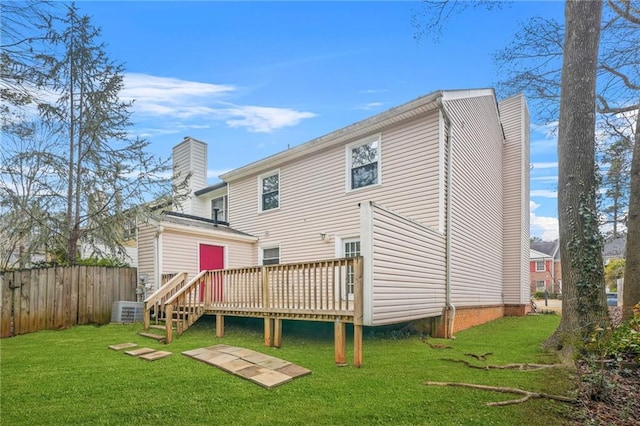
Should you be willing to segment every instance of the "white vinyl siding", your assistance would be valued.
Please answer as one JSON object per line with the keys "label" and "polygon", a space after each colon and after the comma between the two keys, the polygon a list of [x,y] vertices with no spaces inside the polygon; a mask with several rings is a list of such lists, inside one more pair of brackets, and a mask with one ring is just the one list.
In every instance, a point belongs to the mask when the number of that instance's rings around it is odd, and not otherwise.
{"label": "white vinyl siding", "polygon": [[529,160],[529,114],[524,96],[519,95],[501,101],[499,105],[501,120],[505,136],[505,140],[503,160],[504,208],[504,234],[503,238],[504,250],[503,266],[504,276],[504,293],[505,303],[512,304],[527,304],[530,296],[529,241]]}
{"label": "white vinyl siding", "polygon": [[371,316],[369,325],[381,325],[409,321],[421,318],[439,316],[445,304],[445,236],[408,218],[403,217],[380,206],[364,204],[362,208],[370,208],[372,220],[371,240],[373,276]]}
{"label": "white vinyl siding", "polygon": [[138,230],[138,238],[137,242],[138,246],[138,275],[147,275],[147,283],[152,288],[156,287],[154,272],[154,257],[155,253],[154,248],[155,244],[154,237],[156,231],[156,227],[151,225],[141,224]]}
{"label": "white vinyl siding", "polygon": [[162,252],[162,273],[165,274],[185,271],[189,273],[189,278],[193,278],[199,271],[199,244],[217,245],[225,247],[225,268],[233,268],[251,266],[256,265],[257,260],[254,255],[255,251],[255,243],[235,241],[223,237],[209,236],[204,232],[197,234],[165,229],[162,235],[162,243],[164,248]]}
{"label": "white vinyl siding", "polygon": [[[281,263],[332,258],[335,254],[333,241],[336,235],[359,235],[359,203],[364,200],[378,201],[386,207],[426,225],[437,228],[439,220],[439,171],[438,114],[435,110],[375,133],[380,135],[381,159],[383,157],[382,184],[363,191],[345,192],[346,182],[345,145],[338,145],[280,166],[280,209],[264,215],[255,213],[260,209],[257,203],[260,198],[255,175],[229,182],[229,207],[234,228],[258,236],[262,244],[281,242]],[[326,241],[321,240],[320,233],[326,233],[328,237]],[[367,140],[359,136],[356,140]]]}
{"label": "white vinyl siding", "polygon": [[[174,169],[173,171],[177,178],[176,184],[178,184],[190,175],[188,182],[188,189],[190,194],[199,189],[206,187],[207,183],[207,145],[200,141],[190,138],[186,138],[183,142],[175,146],[172,151]],[[192,196],[181,202],[177,210],[182,213],[194,215],[202,217],[207,217],[208,213],[207,208],[197,197]]]}
{"label": "white vinyl siding", "polygon": [[502,168],[503,138],[501,126],[497,119],[497,108],[494,96],[481,96],[445,101],[452,123],[452,139],[451,250],[451,299],[455,306],[469,306],[498,305],[503,303],[503,181]]}

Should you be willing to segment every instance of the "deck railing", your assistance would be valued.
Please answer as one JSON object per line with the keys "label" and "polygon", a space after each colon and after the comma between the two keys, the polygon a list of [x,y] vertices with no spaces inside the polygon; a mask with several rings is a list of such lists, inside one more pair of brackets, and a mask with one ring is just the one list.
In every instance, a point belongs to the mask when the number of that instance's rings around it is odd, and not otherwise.
{"label": "deck railing", "polygon": [[173,277],[152,294],[145,299],[144,324],[145,329],[149,329],[151,322],[151,313],[153,310],[154,318],[156,324],[163,316],[165,302],[175,294],[185,287],[187,283],[188,273],[186,272],[179,272],[181,273],[174,274]]}
{"label": "deck railing", "polygon": [[[362,263],[359,257],[286,264],[270,265],[210,271],[203,271],[177,292],[165,300],[164,309],[167,318],[172,318],[177,321],[176,330],[179,335],[205,312],[218,313],[225,315],[238,315],[325,320],[340,319],[345,322],[357,322],[361,320],[362,304]],[[171,327],[167,327],[167,343],[171,342],[172,334]]]}

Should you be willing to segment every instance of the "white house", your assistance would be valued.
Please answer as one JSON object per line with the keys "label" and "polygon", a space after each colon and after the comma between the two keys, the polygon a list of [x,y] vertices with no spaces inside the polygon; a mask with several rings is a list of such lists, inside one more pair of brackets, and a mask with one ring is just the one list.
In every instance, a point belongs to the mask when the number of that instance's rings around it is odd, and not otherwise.
{"label": "white house", "polygon": [[[353,322],[369,327],[432,318],[433,334],[449,336],[456,331],[506,315],[525,315],[530,295],[529,282],[529,116],[525,98],[520,95],[497,102],[493,89],[438,91],[222,175],[220,184],[206,186],[207,144],[187,137],[174,148],[174,169],[192,175],[192,196],[182,207],[182,211],[165,213],[161,219],[139,229],[139,272],[147,276],[150,286],[157,289],[163,277],[186,271],[189,280],[203,270],[244,268],[257,265],[312,264],[326,259],[362,257],[362,320],[346,315],[322,315],[320,319]],[[262,316],[278,319],[296,317],[287,309],[256,308],[249,313],[227,306],[217,314]],[[353,298],[353,278],[327,274],[327,280],[344,281],[344,297]],[[314,319],[309,310],[302,319]],[[296,296],[285,292],[282,300]],[[341,273],[351,274],[350,266]],[[224,295],[235,290],[224,288]]]}

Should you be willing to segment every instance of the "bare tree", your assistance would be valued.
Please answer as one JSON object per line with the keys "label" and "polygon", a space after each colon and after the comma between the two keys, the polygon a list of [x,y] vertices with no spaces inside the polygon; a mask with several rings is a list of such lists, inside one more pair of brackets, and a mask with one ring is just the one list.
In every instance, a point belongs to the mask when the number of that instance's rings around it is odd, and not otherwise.
{"label": "bare tree", "polygon": [[[17,141],[3,152],[3,166],[0,183],[4,193],[11,195],[2,212],[20,242],[29,240],[22,230],[39,228],[46,237],[46,248],[49,253],[55,253],[60,261],[71,264],[76,262],[80,254],[80,246],[89,247],[93,252],[110,257],[122,257],[124,223],[132,219],[145,218],[152,214],[148,206],[151,201],[165,205],[174,203],[185,195],[184,186],[174,189],[169,164],[147,152],[149,142],[130,136],[131,102],[123,102],[118,98],[123,85],[123,66],[109,59],[104,46],[99,40],[100,30],[94,27],[87,16],[81,15],[75,5],[66,6],[66,14],[54,20],[48,33],[49,49],[24,63],[33,65],[44,78],[42,88],[54,100],[38,103],[29,97],[23,99],[30,105],[38,105],[39,117],[33,117],[26,113],[5,127],[14,132]],[[29,132],[26,118],[36,123],[30,128],[43,130]],[[43,245],[33,240],[33,250]],[[24,136],[29,136],[30,144],[23,143]]]}
{"label": "bare tree", "polygon": [[558,210],[561,258],[563,279],[563,313],[560,324],[549,342],[562,347],[572,348],[575,344],[574,337],[586,339],[595,328],[607,321],[608,317],[605,294],[602,249],[596,204],[597,179],[595,167],[596,83],[602,1],[589,1],[567,0],[565,7],[565,40],[563,50],[558,138],[559,182]]}

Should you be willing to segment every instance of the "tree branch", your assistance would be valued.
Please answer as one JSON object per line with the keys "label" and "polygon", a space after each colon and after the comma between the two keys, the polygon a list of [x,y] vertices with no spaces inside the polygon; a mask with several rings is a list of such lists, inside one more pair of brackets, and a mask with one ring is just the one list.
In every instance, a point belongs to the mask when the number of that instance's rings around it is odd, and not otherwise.
{"label": "tree branch", "polygon": [[504,393],[510,393],[524,395],[524,398],[504,401],[486,403],[487,406],[502,406],[523,403],[530,399],[538,399],[542,398],[549,399],[561,402],[574,403],[576,399],[562,396],[538,392],[534,392],[516,388],[491,386],[457,382],[443,382],[425,381],[423,385],[446,387],[444,386],[460,387]]}

